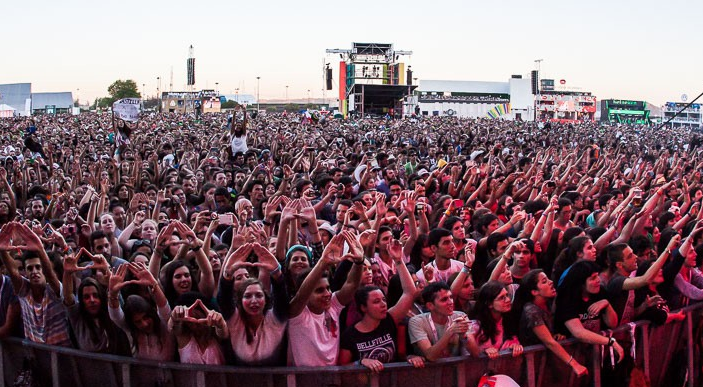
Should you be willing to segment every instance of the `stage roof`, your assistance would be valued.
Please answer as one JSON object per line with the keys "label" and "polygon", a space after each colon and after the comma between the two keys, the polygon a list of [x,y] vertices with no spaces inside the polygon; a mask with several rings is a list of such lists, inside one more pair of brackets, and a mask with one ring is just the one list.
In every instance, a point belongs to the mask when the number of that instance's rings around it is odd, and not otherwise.
{"label": "stage roof", "polygon": [[357,101],[361,102],[362,87],[364,96],[363,101],[364,105],[387,106],[393,106],[399,100],[405,96],[412,93],[417,87],[416,85],[368,85],[354,84],[353,93],[357,95]]}

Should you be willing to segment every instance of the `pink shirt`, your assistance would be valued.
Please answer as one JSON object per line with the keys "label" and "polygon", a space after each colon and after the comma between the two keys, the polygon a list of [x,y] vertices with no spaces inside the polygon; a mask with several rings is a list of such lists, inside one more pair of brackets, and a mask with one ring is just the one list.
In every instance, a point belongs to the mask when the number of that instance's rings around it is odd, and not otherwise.
{"label": "pink shirt", "polygon": [[193,335],[184,348],[179,348],[180,359],[181,363],[196,364],[221,365],[224,364],[224,357],[221,351],[219,343],[215,339],[211,339],[205,349],[201,350],[201,349]]}

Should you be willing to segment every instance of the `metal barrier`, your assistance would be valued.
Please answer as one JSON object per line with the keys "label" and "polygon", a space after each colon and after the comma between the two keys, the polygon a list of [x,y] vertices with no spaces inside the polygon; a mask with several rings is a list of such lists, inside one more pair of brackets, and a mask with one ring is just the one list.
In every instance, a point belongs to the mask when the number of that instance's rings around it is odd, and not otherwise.
{"label": "metal barrier", "polygon": [[[320,387],[335,386],[345,387],[412,386],[436,385],[447,386],[476,386],[480,377],[487,371],[509,375],[522,386],[535,387],[589,385],[583,380],[577,379],[570,369],[541,345],[526,347],[523,356],[513,358],[507,350],[497,359],[462,357],[447,358],[433,363],[427,363],[424,369],[416,369],[406,363],[386,364],[383,372],[375,375],[362,366],[308,367],[261,367],[208,366],[145,361],[117,356],[90,353],[78,350],[38,344],[25,340],[11,338],[0,342],[0,387],[11,386],[24,364],[31,364],[34,378],[43,386],[62,387],[117,387],[148,386],[199,387],[224,385],[281,387],[312,386]],[[694,365],[700,361],[694,354],[694,332],[703,303],[683,309],[686,314],[686,320],[655,327],[644,321],[636,322],[636,364],[651,381],[652,386],[683,386],[684,380],[663,380],[675,353],[685,347],[688,386],[693,387],[700,376]],[[582,344],[570,339],[561,343],[581,364],[588,366],[591,385],[601,386],[601,347]],[[613,330],[617,337],[629,337],[629,325]]]}

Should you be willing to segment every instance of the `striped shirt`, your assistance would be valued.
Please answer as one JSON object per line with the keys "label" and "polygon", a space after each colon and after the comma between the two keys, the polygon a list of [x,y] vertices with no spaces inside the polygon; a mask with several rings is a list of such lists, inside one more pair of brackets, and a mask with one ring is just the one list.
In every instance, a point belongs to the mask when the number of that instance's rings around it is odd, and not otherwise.
{"label": "striped shirt", "polygon": [[36,303],[31,294],[30,281],[23,277],[21,289],[18,294],[22,315],[25,337],[34,342],[52,345],[71,347],[66,311],[63,301],[62,295],[57,296],[49,285],[45,285],[45,290],[42,299]]}

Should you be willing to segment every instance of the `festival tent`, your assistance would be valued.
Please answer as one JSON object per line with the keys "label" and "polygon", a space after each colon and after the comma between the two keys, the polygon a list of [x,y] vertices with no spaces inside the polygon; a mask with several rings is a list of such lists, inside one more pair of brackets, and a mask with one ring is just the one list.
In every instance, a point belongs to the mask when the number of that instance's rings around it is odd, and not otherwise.
{"label": "festival tent", "polygon": [[4,118],[9,117],[13,117],[16,110],[13,107],[6,104],[0,104],[0,117]]}

